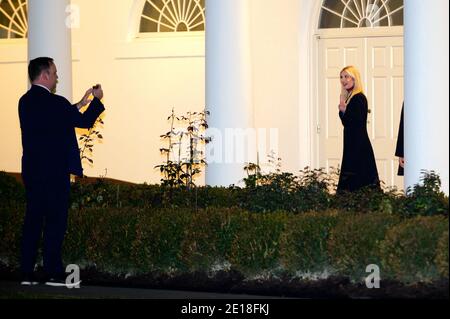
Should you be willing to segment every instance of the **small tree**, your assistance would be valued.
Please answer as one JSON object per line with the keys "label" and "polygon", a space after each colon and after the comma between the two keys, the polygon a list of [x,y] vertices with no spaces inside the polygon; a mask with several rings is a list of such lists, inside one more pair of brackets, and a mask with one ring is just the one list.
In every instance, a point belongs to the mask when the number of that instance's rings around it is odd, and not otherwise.
{"label": "small tree", "polygon": [[81,161],[86,161],[92,166],[94,161],[93,160],[93,149],[95,142],[99,142],[103,140],[103,137],[99,130],[104,124],[103,120],[99,117],[94,124],[93,127],[79,137],[79,141],[81,142],[81,147],[79,148]]}
{"label": "small tree", "polygon": [[[210,140],[205,134],[206,130],[208,126],[206,117],[210,114],[209,111],[199,112],[188,112],[180,117],[176,116],[174,109],[172,109],[172,113],[167,119],[170,123],[170,129],[166,134],[159,136],[167,143],[167,147],[160,148],[160,154],[166,157],[165,162],[161,165],[154,166],[163,174],[162,183],[171,187],[178,186],[186,187],[188,190],[195,185],[195,177],[201,173],[201,168],[206,165],[204,147]],[[176,127],[177,123],[181,127]]]}

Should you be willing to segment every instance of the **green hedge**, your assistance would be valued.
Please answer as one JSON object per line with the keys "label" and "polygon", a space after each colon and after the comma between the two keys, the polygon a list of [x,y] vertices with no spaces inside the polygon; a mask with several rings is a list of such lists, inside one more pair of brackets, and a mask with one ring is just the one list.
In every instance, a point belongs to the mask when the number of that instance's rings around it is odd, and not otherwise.
{"label": "green hedge", "polygon": [[[403,220],[398,216],[381,213],[344,213],[337,211],[317,213],[296,214],[284,212],[263,213],[253,213],[237,208],[211,208],[194,212],[190,209],[181,208],[163,209],[139,209],[133,208],[111,209],[86,208],[77,210],[71,209],[69,216],[69,226],[64,246],[64,260],[68,263],[93,266],[102,271],[115,274],[130,273],[138,274],[161,273],[170,274],[197,271],[207,272],[221,270],[236,270],[248,278],[260,275],[283,275],[296,276],[308,273],[323,273],[344,276],[360,282],[365,275],[366,265],[375,264],[380,266],[382,279],[389,278],[406,282],[428,281],[448,277],[448,218],[443,216],[422,217]],[[24,207],[8,208],[0,206],[0,261],[17,269]]]}
{"label": "green hedge", "polygon": [[235,269],[246,275],[253,275],[270,272],[275,270],[279,267],[280,237],[288,220],[288,214],[281,212],[277,213],[263,214],[242,213],[238,217],[239,229],[236,233],[233,239],[230,260]]}
{"label": "green hedge", "polygon": [[386,232],[401,221],[398,217],[382,213],[383,214],[350,214],[339,220],[335,227],[331,231],[330,238],[328,242],[328,250],[330,254],[332,264],[339,273],[358,281],[367,276],[365,271],[367,266],[373,264],[381,266],[380,242],[385,238]]}
{"label": "green hedge", "polygon": [[180,257],[186,267],[191,271],[203,271],[208,272],[212,270],[227,270],[229,266],[229,260],[231,259],[233,242],[242,227],[242,218],[246,213],[238,209],[223,208],[219,209],[210,209],[192,214],[189,226],[189,231],[186,231],[181,250]]}
{"label": "green hedge", "polygon": [[325,270],[331,270],[331,264],[327,244],[331,231],[335,226],[340,216],[337,211],[330,211],[319,214],[315,213],[298,214],[291,217],[281,238],[281,261],[284,268],[292,274],[301,273],[307,274],[323,272]]}
{"label": "green hedge", "polygon": [[0,206],[13,206],[17,204],[25,203],[25,193],[23,185],[18,182],[14,177],[0,170]]}
{"label": "green hedge", "polygon": [[24,205],[20,206],[7,207],[0,205],[0,258],[15,268],[19,265],[20,251],[20,243],[22,235],[22,228],[25,209]]}
{"label": "green hedge", "polygon": [[449,276],[449,232],[448,230],[443,233],[443,234],[440,239],[437,246],[436,263],[438,270],[441,276],[448,278]]}
{"label": "green hedge", "polygon": [[[425,174],[422,179],[423,185],[416,185],[405,195],[394,190],[380,191],[368,188],[354,193],[335,195],[329,178],[320,170],[307,170],[299,177],[289,173],[275,173],[262,177],[258,185],[252,184],[245,188],[233,187],[226,188],[216,187],[195,187],[189,191],[183,188],[169,188],[158,185],[133,184],[101,179],[79,179],[72,185],[71,198],[71,205],[72,209],[97,208],[137,208],[141,209],[184,208],[196,211],[200,209],[231,207],[243,209],[252,212],[268,213],[280,210],[295,213],[302,213],[312,211],[321,212],[334,209],[342,211],[355,212],[379,212],[390,213],[407,218],[418,216],[448,215],[449,209],[448,197],[440,191],[440,178],[433,173]],[[24,187],[12,177],[7,174],[0,172],[0,205],[11,206],[25,203]]]}
{"label": "green hedge", "polygon": [[[441,216],[423,217],[421,216],[416,218],[407,220],[393,228],[389,229],[381,245],[381,249],[382,263],[384,271],[389,277],[398,279],[404,282],[427,281],[437,280],[440,276],[436,259],[438,253],[442,254],[442,247],[439,247],[439,243],[445,231],[448,231],[448,218]],[[448,246],[448,236],[446,245]],[[445,243],[441,244],[445,246]]]}

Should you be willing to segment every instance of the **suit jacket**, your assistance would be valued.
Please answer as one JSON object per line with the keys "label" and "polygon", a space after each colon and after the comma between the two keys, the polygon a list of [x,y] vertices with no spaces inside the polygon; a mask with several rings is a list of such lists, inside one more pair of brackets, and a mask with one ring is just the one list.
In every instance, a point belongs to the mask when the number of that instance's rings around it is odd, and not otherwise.
{"label": "suit jacket", "polygon": [[[404,157],[404,105],[402,105],[401,116],[398,134],[397,144],[396,147],[395,156],[400,157]],[[398,175],[403,177],[404,173],[404,168],[399,165],[398,170]]]}
{"label": "suit jacket", "polygon": [[75,128],[91,128],[100,114],[104,111],[104,107],[99,99],[94,98],[86,111],[82,113],[65,98],[51,93],[42,87],[33,85],[19,100],[19,114],[22,137],[23,154],[22,159],[22,174],[24,178],[38,178],[46,176],[59,176],[71,174],[82,176],[83,174]]}

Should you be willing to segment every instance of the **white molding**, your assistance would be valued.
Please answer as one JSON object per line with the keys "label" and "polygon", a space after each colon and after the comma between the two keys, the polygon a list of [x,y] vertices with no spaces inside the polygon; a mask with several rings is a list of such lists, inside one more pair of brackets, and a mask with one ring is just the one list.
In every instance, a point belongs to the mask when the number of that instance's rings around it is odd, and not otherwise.
{"label": "white molding", "polygon": [[142,17],[143,10],[147,0],[134,0],[130,14],[129,27],[127,35],[127,40],[130,41],[136,39],[159,38],[175,38],[196,37],[201,36],[205,37],[205,31],[175,32],[140,32],[140,25]]}
{"label": "white molding", "polygon": [[205,37],[202,35],[191,35],[189,36],[172,36],[166,37],[158,36],[154,36],[142,38],[137,38],[133,40],[117,44],[115,50],[115,60],[134,59],[145,59],[168,58],[186,58],[190,57],[195,58],[205,58]]}
{"label": "white molding", "polygon": [[118,60],[152,59],[177,58],[205,58],[205,32],[139,32],[142,12],[147,0],[134,0],[130,13],[127,36],[124,42],[116,43],[114,58]]}
{"label": "white molding", "polygon": [[129,24],[129,29],[127,33],[127,40],[131,40],[135,38],[136,38],[139,33],[139,29],[140,25],[141,17],[146,0],[134,0],[134,2],[130,11]]}
{"label": "white molding", "polygon": [[397,26],[393,27],[389,27],[367,28],[356,28],[334,29],[318,29],[315,34],[317,39],[326,38],[356,38],[385,37],[394,37],[403,36],[403,26]]}
{"label": "white molding", "polygon": [[190,39],[201,38],[205,39],[205,32],[203,31],[198,31],[192,32],[193,31],[189,32],[139,32],[139,33],[135,35],[135,39],[149,40],[158,39]]}
{"label": "white molding", "polygon": [[[2,49],[2,53],[0,56],[0,64],[28,63],[28,43],[27,39],[2,39],[0,42],[0,48]],[[80,61],[81,44],[75,42],[72,46],[72,62],[76,62]]]}

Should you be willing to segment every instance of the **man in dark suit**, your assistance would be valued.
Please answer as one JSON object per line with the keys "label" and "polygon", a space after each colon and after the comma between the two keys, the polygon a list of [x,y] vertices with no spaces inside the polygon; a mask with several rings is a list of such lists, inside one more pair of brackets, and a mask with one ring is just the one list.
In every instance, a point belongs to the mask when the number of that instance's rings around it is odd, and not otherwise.
{"label": "man in dark suit", "polygon": [[[62,263],[61,253],[63,240],[66,233],[70,186],[70,174],[81,176],[83,174],[75,131],[75,127],[84,128],[91,128],[100,114],[105,110],[101,101],[103,94],[102,87],[98,85],[88,90],[80,102],[73,106],[66,98],[54,94],[58,78],[56,66],[51,58],[42,57],[30,61],[28,68],[29,77],[32,85],[29,91],[23,95],[19,101],[19,114],[22,137],[23,154],[22,159],[22,175],[25,186],[27,205],[23,228],[21,259],[22,285],[38,284],[34,276],[34,270],[39,242],[43,231],[44,242],[43,252],[44,270],[46,274],[46,284],[52,286],[65,286],[65,270]],[[80,113],[79,109],[91,102],[88,108],[84,113]],[[92,93],[92,101],[88,100]]]}
{"label": "man in dark suit", "polygon": [[399,159],[398,175],[400,176],[404,176],[404,165],[405,161],[404,156],[404,105],[402,105],[401,116],[399,127],[397,142],[395,156],[397,156]]}

